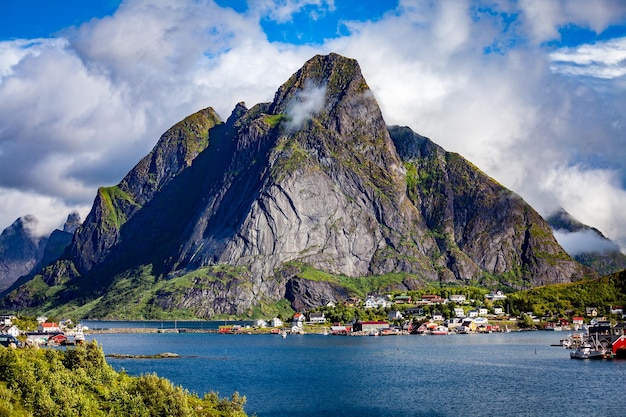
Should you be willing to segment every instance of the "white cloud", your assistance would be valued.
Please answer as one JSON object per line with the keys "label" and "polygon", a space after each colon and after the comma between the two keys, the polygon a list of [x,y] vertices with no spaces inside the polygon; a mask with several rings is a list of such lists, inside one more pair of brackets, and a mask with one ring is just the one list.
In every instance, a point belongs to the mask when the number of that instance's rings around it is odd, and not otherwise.
{"label": "white cloud", "polygon": [[626,191],[622,188],[619,177],[617,172],[604,169],[588,169],[578,166],[567,166],[562,167],[555,167],[544,177],[544,181],[538,185],[554,194],[568,212],[578,219],[601,230],[605,236],[615,241],[622,249],[626,248],[626,236],[623,231],[626,227],[626,219],[623,209],[626,205]]}
{"label": "white cloud", "polygon": [[611,79],[620,77],[626,75],[626,38],[620,38],[591,45],[587,44],[572,48],[563,48],[550,54],[550,58],[553,62],[550,68],[554,72],[574,76],[587,76],[605,79]]}
{"label": "white cloud", "polygon": [[298,13],[304,8],[314,6],[313,10],[309,16],[314,19],[321,13],[331,12],[335,9],[334,0],[256,0],[248,3],[253,13],[259,16],[264,16],[277,22],[282,23],[291,21],[294,14]]}
{"label": "white cloud", "polygon": [[301,128],[305,122],[309,120],[324,107],[326,95],[326,85],[316,86],[307,80],[303,89],[298,91],[286,106],[285,113],[287,117],[286,128],[293,131]]}
{"label": "white cloud", "polygon": [[10,220],[6,224],[2,229],[6,228],[18,218],[30,214],[34,215],[38,219],[36,235],[41,236],[45,235],[56,229],[62,229],[69,213],[75,211],[79,213],[84,220],[91,208],[91,204],[87,205],[83,204],[74,205],[68,204],[61,199],[53,197],[48,197],[32,193],[11,189],[0,188],[0,213],[21,213]]}
{"label": "white cloud", "polygon": [[553,0],[549,1],[535,0],[520,0],[519,6],[525,28],[530,39],[537,44],[546,41],[559,38],[559,28],[572,24],[583,26],[599,33],[612,24],[620,22],[626,12],[626,3],[612,0]]}
{"label": "white cloud", "polygon": [[571,233],[557,229],[554,233],[556,239],[566,252],[572,256],[575,256],[584,253],[602,253],[608,251],[615,251],[619,249],[614,243],[604,238],[592,230],[583,230]]}

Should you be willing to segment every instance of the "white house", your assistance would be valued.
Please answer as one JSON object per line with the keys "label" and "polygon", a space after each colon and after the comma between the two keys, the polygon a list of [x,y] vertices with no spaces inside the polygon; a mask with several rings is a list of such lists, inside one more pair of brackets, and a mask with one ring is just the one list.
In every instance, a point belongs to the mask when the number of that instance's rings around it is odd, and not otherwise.
{"label": "white house", "polygon": [[292,320],[292,327],[295,327],[302,328],[305,320],[305,316],[301,313],[295,313]]}
{"label": "white house", "polygon": [[272,319],[270,322],[271,327],[280,327],[284,324],[282,320],[278,318],[272,318]]}
{"label": "white house", "polygon": [[5,325],[0,329],[0,333],[4,334],[8,334],[13,336],[16,337],[18,336],[20,332],[17,326],[15,325]]}
{"label": "white house", "polygon": [[0,318],[0,325],[4,326],[8,326],[12,325],[12,320],[16,319],[15,318],[15,316],[7,315],[1,315]]}
{"label": "white house", "polygon": [[503,309],[502,307],[496,306],[498,307],[494,307],[494,314],[500,316],[504,314]]}
{"label": "white house", "polygon": [[502,300],[506,299],[506,295],[501,291],[500,290],[496,291],[491,291],[489,294],[485,295],[485,298],[491,301]]}
{"label": "white house", "polygon": [[364,308],[380,308],[378,307],[386,308],[391,303],[385,297],[379,296],[368,296],[365,301],[364,304]]}
{"label": "white house", "polygon": [[478,310],[470,310],[467,315],[467,317],[471,318],[475,318],[479,316],[479,314]]}
{"label": "white house", "polygon": [[458,294],[454,294],[449,296],[449,301],[454,302],[461,304],[466,302],[466,296],[464,295]]}
{"label": "white house", "polygon": [[402,313],[398,310],[391,310],[388,315],[388,319],[391,321],[395,320],[399,320],[403,319],[403,317]]}
{"label": "white house", "polygon": [[443,321],[444,319],[443,315],[439,312],[435,311],[432,315],[432,320],[435,321]]}
{"label": "white house", "polygon": [[323,312],[311,312],[309,316],[309,320],[311,323],[318,324],[325,323],[326,319]]}
{"label": "white house", "polygon": [[455,307],[454,309],[454,313],[455,317],[462,318],[466,316],[463,308],[459,307]]}
{"label": "white house", "polygon": [[484,307],[479,307],[478,310],[478,315],[481,316],[486,316],[488,313],[488,309]]}

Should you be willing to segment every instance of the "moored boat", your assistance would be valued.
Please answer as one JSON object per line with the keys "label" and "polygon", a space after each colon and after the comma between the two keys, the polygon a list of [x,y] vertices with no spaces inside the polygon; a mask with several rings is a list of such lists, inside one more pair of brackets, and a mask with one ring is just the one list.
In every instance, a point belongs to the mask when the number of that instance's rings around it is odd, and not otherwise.
{"label": "moored boat", "polygon": [[613,353],[611,349],[608,349],[603,345],[598,342],[597,338],[589,337],[581,345],[577,347],[574,351],[570,352],[570,358],[575,359],[612,359]]}

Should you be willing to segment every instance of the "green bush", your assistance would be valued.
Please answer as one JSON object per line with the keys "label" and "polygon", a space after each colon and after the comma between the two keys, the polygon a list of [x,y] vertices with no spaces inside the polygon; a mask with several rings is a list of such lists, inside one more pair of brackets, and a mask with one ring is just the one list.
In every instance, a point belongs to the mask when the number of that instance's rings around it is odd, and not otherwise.
{"label": "green bush", "polygon": [[153,374],[134,377],[115,371],[106,361],[101,348],[95,341],[86,345],[66,350],[46,349],[9,349],[0,347],[0,417],[40,416],[61,417],[126,417],[151,417],[155,416],[180,417],[207,416],[216,417],[245,416],[244,408],[245,398],[235,393],[231,400],[220,398],[214,393],[210,393],[201,398],[168,381]]}

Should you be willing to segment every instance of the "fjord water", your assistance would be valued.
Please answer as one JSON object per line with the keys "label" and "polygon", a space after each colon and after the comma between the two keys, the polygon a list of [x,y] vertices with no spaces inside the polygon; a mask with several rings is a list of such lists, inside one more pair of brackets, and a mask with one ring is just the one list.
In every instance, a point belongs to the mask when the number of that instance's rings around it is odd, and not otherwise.
{"label": "fjord water", "polygon": [[235,391],[247,397],[246,410],[249,415],[270,416],[530,416],[626,415],[626,361],[581,361],[569,359],[569,350],[549,346],[566,336],[565,332],[522,332],[505,334],[426,336],[354,337],[313,335],[290,335],[284,339],[275,335],[224,335],[201,333],[100,334],[89,336],[88,340],[96,339],[107,353],[134,354],[178,353],[181,359],[107,359],[114,368],[135,375],[154,372],[199,395],[212,390],[229,397]]}

